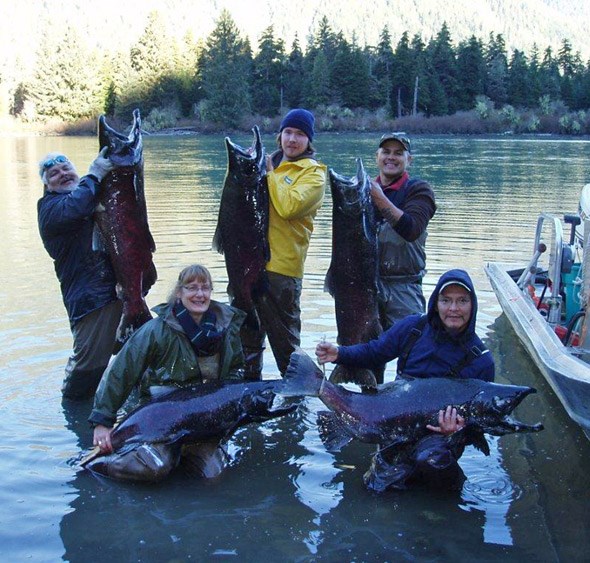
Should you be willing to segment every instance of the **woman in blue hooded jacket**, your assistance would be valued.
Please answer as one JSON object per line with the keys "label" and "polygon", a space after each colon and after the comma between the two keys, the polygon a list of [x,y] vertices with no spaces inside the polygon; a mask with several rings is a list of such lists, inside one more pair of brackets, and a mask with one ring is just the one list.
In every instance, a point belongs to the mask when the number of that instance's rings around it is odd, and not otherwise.
{"label": "woman in blue hooded jacket", "polygon": [[[426,315],[411,315],[400,321],[384,332],[379,338],[366,343],[349,346],[339,346],[326,342],[319,343],[315,350],[320,364],[331,362],[356,367],[376,368],[394,359],[398,358],[397,371],[398,377],[410,376],[423,378],[438,377],[474,378],[493,382],[495,373],[493,358],[475,332],[477,309],[477,299],[471,278],[465,270],[455,269],[442,274],[430,298]],[[417,463],[416,475],[435,469],[446,469],[461,482],[465,478],[456,462],[462,453],[462,449],[453,452],[451,458],[441,441],[432,441],[430,436],[424,439],[428,442],[428,451],[424,452],[417,446],[418,457],[429,460],[427,466],[422,467]],[[438,426],[427,425],[434,435],[447,436],[462,428],[466,421],[451,407],[439,411]],[[439,467],[432,463],[434,449],[441,460]]]}

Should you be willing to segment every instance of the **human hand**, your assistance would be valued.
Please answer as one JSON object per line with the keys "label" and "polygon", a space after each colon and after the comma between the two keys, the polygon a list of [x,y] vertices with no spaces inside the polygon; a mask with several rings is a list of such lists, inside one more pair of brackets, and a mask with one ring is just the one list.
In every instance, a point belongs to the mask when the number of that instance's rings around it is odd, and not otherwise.
{"label": "human hand", "polygon": [[338,357],[338,346],[334,344],[327,342],[323,341],[317,344],[315,352],[318,359],[318,363],[323,364],[330,362],[335,362]]}
{"label": "human hand", "polygon": [[94,428],[93,443],[94,446],[99,446],[101,453],[112,453],[112,448],[111,437],[112,429],[105,426],[99,424]]}
{"label": "human hand", "polygon": [[457,409],[449,405],[445,410],[440,410],[438,414],[438,426],[427,425],[427,429],[431,430],[431,431],[447,435],[451,434],[459,430],[465,426],[465,419],[457,413]]}
{"label": "human hand", "polygon": [[87,173],[96,177],[99,182],[110,172],[116,168],[116,165],[107,158],[105,156],[108,147],[103,147],[96,158],[91,164]]}

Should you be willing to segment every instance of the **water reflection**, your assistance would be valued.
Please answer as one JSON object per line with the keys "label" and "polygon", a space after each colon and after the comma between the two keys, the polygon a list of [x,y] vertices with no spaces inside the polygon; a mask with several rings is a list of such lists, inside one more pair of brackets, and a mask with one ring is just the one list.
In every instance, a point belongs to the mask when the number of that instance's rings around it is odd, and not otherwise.
{"label": "water reflection", "polygon": [[[333,456],[320,443],[315,421],[321,402],[310,398],[296,415],[239,430],[231,444],[235,463],[215,481],[191,480],[178,473],[159,486],[132,485],[103,481],[77,469],[76,461],[92,440],[86,417],[91,404],[62,404],[59,388],[72,342],[54,271],[38,237],[35,204],[41,193],[36,161],[51,149],[67,153],[83,173],[98,151],[95,138],[0,138],[0,206],[2,278],[0,297],[2,362],[0,376],[3,487],[0,491],[0,538],[6,560],[153,561],[221,559],[306,561],[439,560],[444,558],[517,559],[543,561],[582,560],[590,548],[590,497],[585,476],[590,460],[590,446],[518,344],[486,280],[482,265],[488,260],[527,261],[535,227],[529,224],[541,209],[562,213],[575,211],[580,188],[587,182],[590,142],[535,139],[416,138],[413,173],[428,179],[436,190],[438,209],[429,229],[426,296],[443,270],[465,266],[472,275],[479,297],[478,330],[496,357],[500,382],[531,384],[539,390],[519,407],[515,416],[528,422],[542,420],[547,430],[535,435],[513,435],[491,440],[490,458],[469,447],[460,462],[469,480],[460,494],[419,491],[370,495],[361,482],[374,448],[355,442]],[[154,259],[160,278],[147,298],[150,307],[164,300],[180,268],[191,262],[204,262],[216,280],[215,298],[226,301],[224,258],[211,250],[226,163],[222,137],[145,138],[145,171],[148,214],[157,249]],[[302,348],[310,354],[321,337],[336,339],[333,299],[323,291],[324,276],[330,261],[330,194],[318,215],[307,260],[302,303]],[[376,145],[371,135],[321,135],[316,141],[322,159],[339,173],[353,175],[355,157],[361,156],[371,169]],[[268,377],[279,375],[269,350],[264,369]],[[233,139],[246,146],[252,138],[246,133]],[[394,376],[390,365],[385,379]]]}

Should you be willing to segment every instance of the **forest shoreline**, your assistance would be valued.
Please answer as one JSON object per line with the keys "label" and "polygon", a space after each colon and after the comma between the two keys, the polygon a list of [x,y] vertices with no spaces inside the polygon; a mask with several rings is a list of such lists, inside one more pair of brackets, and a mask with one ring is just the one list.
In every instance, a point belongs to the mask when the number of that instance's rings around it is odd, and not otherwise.
{"label": "forest shoreline", "polygon": [[[446,135],[479,136],[483,135],[531,137],[556,136],[567,138],[588,139],[590,136],[576,131],[564,130],[563,123],[557,116],[542,116],[536,130],[519,128],[519,120],[507,121],[498,116],[483,119],[473,110],[448,116],[426,117],[422,115],[383,119],[379,111],[370,117],[366,115],[361,118],[347,118],[329,119],[316,111],[316,132],[319,136],[323,133],[382,133],[386,131],[403,131],[409,135]],[[196,119],[181,119],[175,125],[158,128],[141,128],[145,136],[190,136],[216,134],[233,135],[250,131],[256,124],[263,134],[274,134],[278,132],[280,124],[280,116],[272,118],[261,116],[246,116],[238,128],[228,128],[217,124]],[[31,136],[96,136],[98,120],[87,119],[73,122],[57,120],[27,123],[15,118],[0,119],[0,136],[22,137]],[[106,116],[109,124],[116,129],[124,131],[130,126],[124,120]]]}

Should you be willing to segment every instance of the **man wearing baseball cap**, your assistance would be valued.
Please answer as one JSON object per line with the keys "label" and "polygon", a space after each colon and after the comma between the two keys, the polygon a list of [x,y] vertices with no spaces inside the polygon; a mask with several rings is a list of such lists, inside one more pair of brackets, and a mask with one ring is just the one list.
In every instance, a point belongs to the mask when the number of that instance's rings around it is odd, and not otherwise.
{"label": "man wearing baseball cap", "polygon": [[426,255],[425,246],[427,235],[427,227],[436,210],[434,193],[428,182],[417,178],[410,178],[408,171],[412,161],[412,152],[410,139],[403,131],[384,134],[379,142],[376,158],[379,174],[372,183],[372,200],[379,212],[381,219],[378,230],[380,275],[380,319],[384,330],[410,314],[423,313],[426,305],[422,289],[422,279],[426,272]]}

